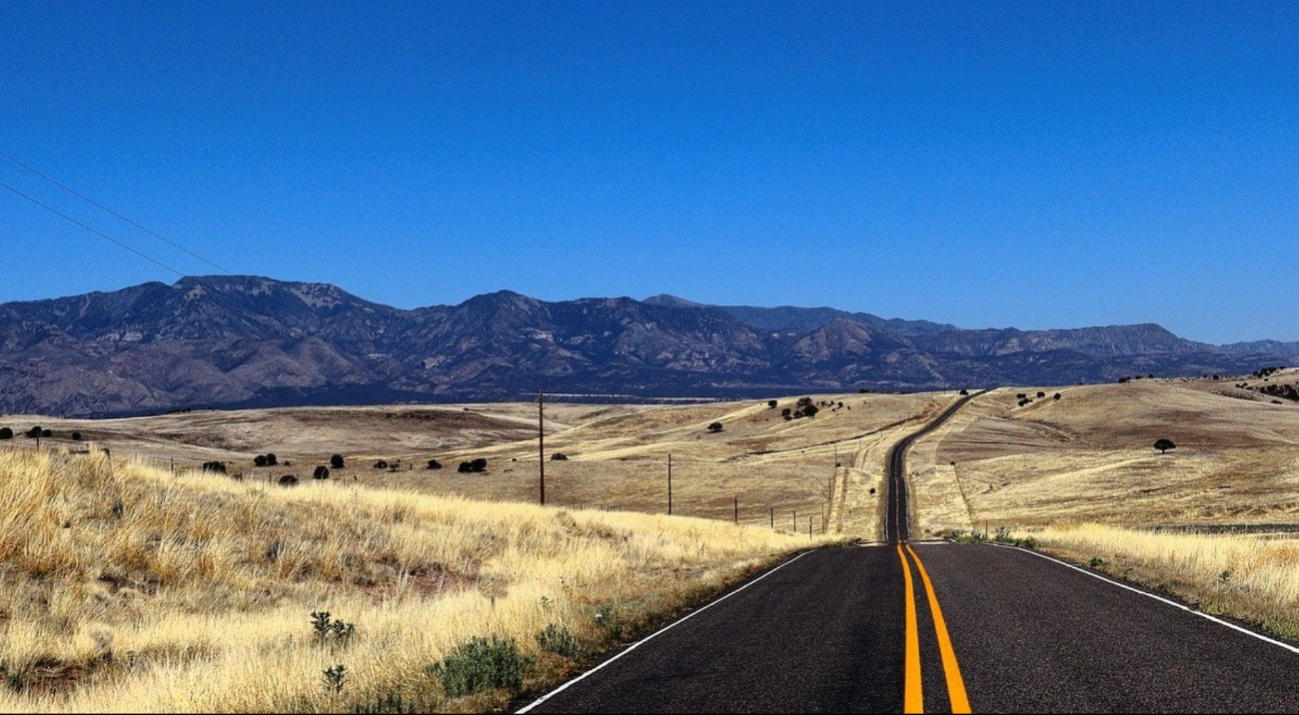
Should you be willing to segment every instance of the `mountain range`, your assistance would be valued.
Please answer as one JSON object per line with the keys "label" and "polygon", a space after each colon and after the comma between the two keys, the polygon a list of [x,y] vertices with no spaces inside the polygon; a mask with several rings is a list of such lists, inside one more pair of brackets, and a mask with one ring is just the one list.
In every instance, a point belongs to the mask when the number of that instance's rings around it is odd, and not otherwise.
{"label": "mountain range", "polygon": [[1191,376],[1213,373],[1233,374],[1299,361],[1299,343],[1263,342],[1216,346],[1185,340],[1154,324],[1062,330],[966,329],[927,321],[890,319],[829,308],[710,306],[662,294],[648,299],[600,298],[547,302],[506,291],[477,296],[457,305],[405,310],[366,301],[329,284],[285,282],[257,276],[186,277],[174,284],[149,283],[117,291],[38,301],[0,304],[0,412],[97,416],[194,408],[525,399],[541,389],[575,399],[636,401],[675,397],[752,397],[814,391],[970,388],[1008,384],[1038,385],[1112,381],[1130,375]]}

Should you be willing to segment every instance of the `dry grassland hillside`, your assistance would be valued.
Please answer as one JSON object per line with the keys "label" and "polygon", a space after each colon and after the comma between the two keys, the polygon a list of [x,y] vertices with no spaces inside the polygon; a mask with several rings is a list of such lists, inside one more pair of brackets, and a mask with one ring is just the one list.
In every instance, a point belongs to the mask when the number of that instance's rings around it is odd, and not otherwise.
{"label": "dry grassland hillside", "polygon": [[[782,412],[798,410],[797,398],[781,398],[773,409],[766,400],[677,406],[598,406],[555,403],[546,406],[547,503],[569,508],[614,509],[658,513],[667,511],[667,461],[673,457],[673,514],[723,520],[734,520],[737,499],[741,523],[793,529],[796,514],[799,528],[877,538],[885,452],[905,432],[915,429],[956,398],[954,392],[913,395],[844,394],[809,396],[820,409],[815,418],[784,420]],[[231,473],[264,484],[289,474],[305,481],[335,453],[345,457],[345,469],[330,469],[330,481],[494,501],[527,502],[537,499],[536,404],[491,404],[487,405],[314,408],[227,412],[196,412],[144,418],[91,421],[14,417],[0,418],[20,435],[36,423],[55,433],[45,444],[79,450],[85,445],[68,439],[75,431],[112,449],[114,454],[152,460],[157,466],[187,468],[215,460],[225,462]],[[460,462],[486,458],[486,472],[466,475],[456,471]],[[276,454],[278,467],[254,468],[255,455]],[[428,461],[436,460],[443,468],[430,471]],[[720,433],[708,430],[714,422],[722,426]],[[32,446],[20,437],[15,444]]]}
{"label": "dry grassland hillside", "polygon": [[[1273,404],[1223,381],[1149,381],[1087,387],[1001,389],[979,399],[913,452],[912,473],[918,475],[918,517],[924,531],[935,534],[954,529],[982,529],[985,524],[1024,527],[1069,522],[1094,522],[1128,526],[1293,523],[1299,512],[1299,403]],[[1178,448],[1165,456],[1152,447],[1161,438],[1173,439]],[[1028,394],[1034,402],[1020,408],[1018,394]]]}
{"label": "dry grassland hillside", "polygon": [[0,457],[0,712],[205,712],[336,711],[357,708],[479,710],[501,706],[519,692],[551,683],[585,659],[744,575],[822,540],[712,521],[635,514],[551,509],[315,481],[288,489],[201,473],[175,474],[91,450],[86,455],[10,448]]}

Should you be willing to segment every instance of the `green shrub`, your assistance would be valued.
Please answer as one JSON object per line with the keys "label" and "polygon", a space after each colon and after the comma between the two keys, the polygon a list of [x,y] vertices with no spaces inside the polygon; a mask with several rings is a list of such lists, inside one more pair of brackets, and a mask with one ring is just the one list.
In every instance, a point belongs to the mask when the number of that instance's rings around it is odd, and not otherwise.
{"label": "green shrub", "polygon": [[537,634],[536,639],[538,645],[543,651],[555,654],[570,660],[578,660],[582,654],[582,649],[577,639],[568,629],[551,623],[543,630]]}
{"label": "green shrub", "polygon": [[522,654],[513,640],[504,640],[494,636],[490,639],[476,638],[459,646],[444,660],[427,668],[429,675],[439,681],[447,697],[455,698],[482,692],[489,692],[502,689],[515,690],[521,689],[525,676],[532,667],[532,659]]}
{"label": "green shrub", "polygon": [[347,670],[345,666],[340,665],[324,670],[322,678],[325,688],[329,691],[336,694],[341,693],[346,683],[347,677]]}
{"label": "green shrub", "polygon": [[627,628],[627,624],[619,616],[612,606],[606,605],[597,609],[594,618],[595,624],[608,638],[614,641],[621,640]]}

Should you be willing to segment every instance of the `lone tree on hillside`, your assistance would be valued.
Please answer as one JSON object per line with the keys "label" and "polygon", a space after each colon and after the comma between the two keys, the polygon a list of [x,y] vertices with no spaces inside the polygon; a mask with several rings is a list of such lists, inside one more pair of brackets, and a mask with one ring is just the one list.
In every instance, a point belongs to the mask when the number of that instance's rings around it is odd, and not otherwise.
{"label": "lone tree on hillside", "polygon": [[777,400],[772,399],[774,400],[769,400],[767,404],[770,409],[772,409],[776,408],[778,404]]}
{"label": "lone tree on hillside", "polygon": [[1167,454],[1170,450],[1175,450],[1178,446],[1171,440],[1166,438],[1162,438],[1155,443],[1154,447],[1163,454]]}
{"label": "lone tree on hillside", "polygon": [[345,460],[343,456],[335,453],[330,460],[330,466],[332,469],[339,470],[344,469],[345,465]]}
{"label": "lone tree on hillside", "polygon": [[34,439],[42,437],[43,431],[40,426],[35,426],[30,429],[26,434],[27,438]]}
{"label": "lone tree on hillside", "polygon": [[724,431],[724,425],[719,422],[713,422],[708,427],[708,431],[711,433],[718,433]]}

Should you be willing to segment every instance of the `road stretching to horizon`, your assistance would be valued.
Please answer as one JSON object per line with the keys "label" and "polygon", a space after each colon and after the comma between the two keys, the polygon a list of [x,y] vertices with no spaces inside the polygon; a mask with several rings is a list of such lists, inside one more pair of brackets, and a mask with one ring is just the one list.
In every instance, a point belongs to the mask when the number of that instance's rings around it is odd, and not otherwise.
{"label": "road stretching to horizon", "polygon": [[1002,546],[910,542],[905,457],[912,446],[960,411],[975,396],[962,398],[922,429],[900,441],[890,452],[885,544],[809,551],[743,584],[650,637],[624,649],[521,711],[538,713],[995,712],[1299,712],[1299,689],[1293,685],[1299,650],[1042,555]]}

